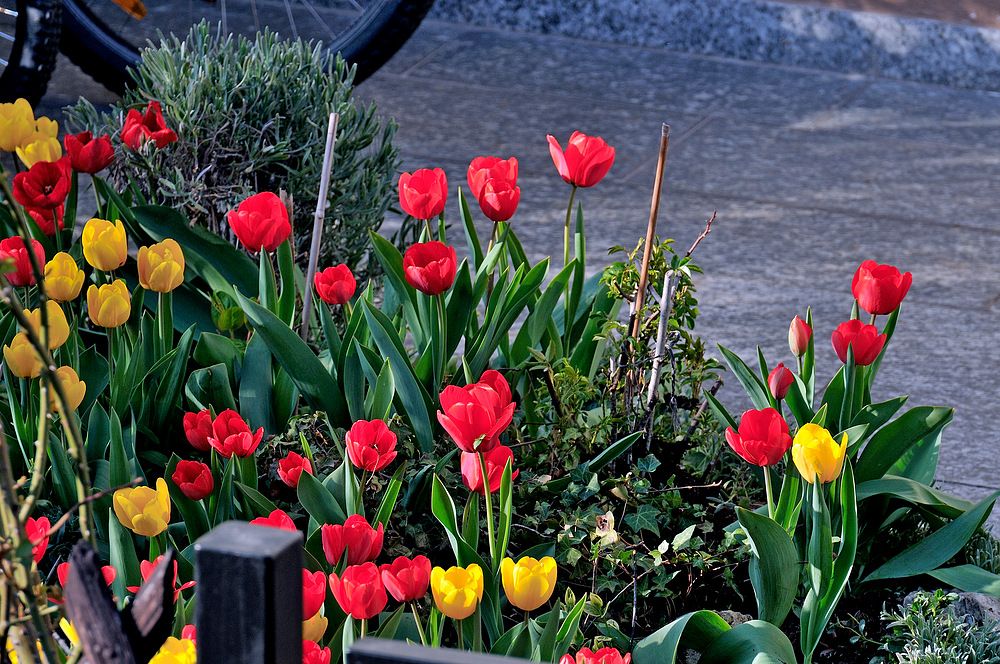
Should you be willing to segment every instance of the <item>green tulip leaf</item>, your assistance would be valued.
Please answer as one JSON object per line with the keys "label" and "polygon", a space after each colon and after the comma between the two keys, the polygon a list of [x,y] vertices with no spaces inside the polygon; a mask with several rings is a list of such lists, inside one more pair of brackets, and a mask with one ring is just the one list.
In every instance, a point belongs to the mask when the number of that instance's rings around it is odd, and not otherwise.
{"label": "green tulip leaf", "polygon": [[886,474],[911,448],[924,438],[930,437],[952,421],[954,409],[939,407],[916,407],[908,411],[895,420],[885,425],[871,437],[858,459],[856,473],[859,483],[880,478]]}
{"label": "green tulip leaf", "polygon": [[113,510],[109,510],[108,521],[109,543],[109,563],[119,572],[112,584],[114,595],[119,598],[120,602],[129,596],[127,586],[139,586],[142,582],[139,563],[132,534],[127,528],[120,523]]}
{"label": "green tulip leaf", "polygon": [[703,610],[685,614],[640,641],[632,651],[632,661],[636,664],[679,664],[678,654],[685,648],[690,648],[702,653],[715,640],[731,629],[727,622],[713,611]]}
{"label": "green tulip leaf", "polygon": [[939,568],[927,573],[941,582],[947,587],[955,587],[962,591],[967,592],[987,594],[1000,597],[1000,575],[993,574],[975,565],[967,564],[946,568]]}
{"label": "green tulip leaf", "polygon": [[339,504],[331,491],[313,475],[306,473],[302,473],[297,489],[299,501],[313,519],[320,524],[343,524],[347,519],[347,515]]}
{"label": "green tulip leaf", "polygon": [[973,508],[973,502],[952,496],[910,478],[887,475],[880,479],[863,482],[857,486],[857,497],[859,501],[878,496],[887,496],[900,499],[915,505],[927,507],[938,515],[950,519],[954,519]]}
{"label": "green tulip leaf", "polygon": [[738,507],[738,520],[746,533],[753,555],[750,564],[750,576],[757,600],[759,619],[780,627],[792,607],[798,587],[799,569],[798,556],[794,544],[783,527],[770,518]]}
{"label": "green tulip leaf", "polygon": [[408,462],[404,461],[396,470],[385,489],[385,490],[374,521],[388,527],[388,522],[395,507],[402,484],[402,479]]}
{"label": "green tulip leaf", "polygon": [[721,634],[706,647],[699,659],[699,664],[797,664],[794,648],[785,634],[771,623],[760,620],[753,620],[737,626]]}
{"label": "green tulip leaf", "polygon": [[771,406],[767,388],[761,380],[739,356],[723,346],[718,346],[724,360],[748,395],[756,409],[764,409]]}

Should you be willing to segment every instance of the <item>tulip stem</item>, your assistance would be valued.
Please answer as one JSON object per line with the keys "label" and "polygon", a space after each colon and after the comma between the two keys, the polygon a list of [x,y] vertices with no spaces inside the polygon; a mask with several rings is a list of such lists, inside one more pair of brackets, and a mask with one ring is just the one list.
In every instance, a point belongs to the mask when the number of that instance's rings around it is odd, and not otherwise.
{"label": "tulip stem", "polygon": [[494,572],[497,568],[498,564],[494,528],[491,490],[484,453],[481,451],[477,452],[479,460],[486,502],[486,513],[488,529],[488,537],[490,554],[490,558]]}
{"label": "tulip stem", "polygon": [[361,467],[361,475],[359,479],[359,483],[358,490],[355,502],[355,513],[360,515],[361,511],[365,482],[365,469]]}
{"label": "tulip stem", "polygon": [[463,620],[458,618],[455,622],[457,633],[458,639],[457,648],[460,650],[464,650],[464,643]]}
{"label": "tulip stem", "polygon": [[766,496],[769,518],[774,519],[774,508],[772,484],[769,467],[764,465],[762,468],[764,472],[765,482]]}
{"label": "tulip stem", "polygon": [[428,241],[433,241],[434,237],[432,229],[428,219],[424,219],[425,224],[425,228],[427,232],[428,236]]}
{"label": "tulip stem", "polygon": [[871,314],[870,324],[874,326],[876,321],[877,315],[873,313],[874,314]]}
{"label": "tulip stem", "polygon": [[571,193],[567,210],[564,232],[564,267],[569,264],[570,258],[570,227],[574,198],[578,186],[574,183]]}
{"label": "tulip stem", "polygon": [[367,619],[360,619],[360,633],[359,638],[364,638],[367,633]]}
{"label": "tulip stem", "polygon": [[421,620],[418,613],[415,601],[411,601],[410,604],[411,609],[419,636],[422,645],[426,646],[428,645],[424,629],[423,628]]}
{"label": "tulip stem", "polygon": [[439,356],[438,360],[439,374],[437,384],[439,390],[445,379],[447,371],[447,366],[449,358],[447,353],[448,343],[447,320],[447,307],[444,293],[437,294],[438,306],[438,348]]}

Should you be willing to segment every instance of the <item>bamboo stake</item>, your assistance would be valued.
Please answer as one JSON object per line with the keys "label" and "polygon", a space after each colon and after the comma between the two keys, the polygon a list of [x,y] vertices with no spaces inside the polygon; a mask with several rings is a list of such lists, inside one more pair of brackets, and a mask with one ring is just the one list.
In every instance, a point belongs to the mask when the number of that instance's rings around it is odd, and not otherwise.
{"label": "bamboo stake", "polygon": [[656,228],[666,159],[669,141],[670,127],[662,123],[660,147],[655,178],[643,257],[641,265],[640,277],[636,295],[636,299],[631,334],[637,341],[641,327],[641,313],[648,281],[648,270]]}
{"label": "bamboo stake", "polygon": [[313,279],[316,271],[324,220],[327,204],[330,177],[338,120],[340,116],[336,113],[330,113],[318,199],[315,215],[308,267],[306,276],[302,320],[300,334],[303,341],[307,340],[312,304]]}

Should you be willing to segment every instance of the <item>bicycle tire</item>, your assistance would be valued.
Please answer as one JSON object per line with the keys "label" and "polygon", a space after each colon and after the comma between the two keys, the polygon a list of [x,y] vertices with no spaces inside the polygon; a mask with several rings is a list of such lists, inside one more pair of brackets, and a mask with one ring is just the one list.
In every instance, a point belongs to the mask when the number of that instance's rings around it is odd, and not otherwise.
{"label": "bicycle tire", "polygon": [[[327,45],[331,52],[340,52],[349,63],[358,65],[354,83],[360,83],[386,63],[410,37],[433,5],[434,0],[376,0],[345,30]],[[85,5],[85,0],[63,0],[63,27],[62,50],[74,63],[100,83],[120,94],[130,82],[127,69],[135,66],[139,58],[137,47],[122,39]]]}
{"label": "bicycle tire", "polygon": [[16,15],[12,46],[7,65],[0,72],[0,102],[11,102],[21,97],[26,98],[34,107],[39,102],[47,87],[50,76],[55,67],[59,47],[61,14],[60,0],[15,0]]}

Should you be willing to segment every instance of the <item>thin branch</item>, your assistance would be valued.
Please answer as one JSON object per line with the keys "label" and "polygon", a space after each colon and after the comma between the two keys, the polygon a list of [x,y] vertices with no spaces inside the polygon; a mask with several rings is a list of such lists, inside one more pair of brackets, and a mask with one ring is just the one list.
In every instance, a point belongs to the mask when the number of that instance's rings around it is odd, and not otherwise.
{"label": "thin branch", "polygon": [[42,539],[55,535],[65,524],[76,510],[83,506],[122,489],[138,485],[142,481],[141,478],[136,478],[128,482],[91,495],[77,503],[64,513],[49,529]]}
{"label": "thin branch", "polygon": [[686,253],[684,257],[690,257],[698,245],[708,234],[711,230],[711,226],[716,218],[717,210],[713,212],[712,217],[707,221],[705,229],[698,237]]}

